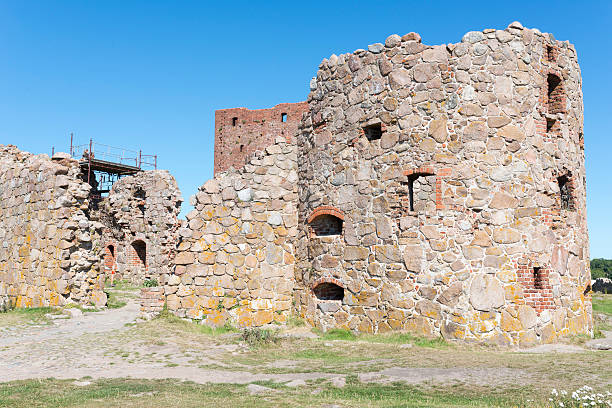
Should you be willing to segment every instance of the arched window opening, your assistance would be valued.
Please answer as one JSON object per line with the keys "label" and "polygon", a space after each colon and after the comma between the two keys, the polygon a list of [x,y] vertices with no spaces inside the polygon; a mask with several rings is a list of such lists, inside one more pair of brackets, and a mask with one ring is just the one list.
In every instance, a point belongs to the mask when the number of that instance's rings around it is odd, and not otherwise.
{"label": "arched window opening", "polygon": [[547,107],[548,113],[553,114],[560,113],[564,112],[564,105],[565,101],[564,96],[561,80],[557,75],[553,74],[548,74],[547,81],[547,87],[548,85],[547,93],[548,105]]}
{"label": "arched window opening", "polygon": [[140,265],[146,267],[147,264],[146,259],[146,246],[145,242],[141,240],[137,240],[132,243],[132,247],[134,251],[134,257],[131,262],[135,265]]}
{"label": "arched window opening", "polygon": [[317,299],[322,300],[337,300],[342,301],[344,297],[344,288],[336,284],[329,282],[324,282],[317,285],[313,290],[314,293]]}
{"label": "arched window opening", "polygon": [[233,117],[232,120],[232,126],[236,126],[238,121],[238,117]]}
{"label": "arched window opening", "polygon": [[341,235],[343,227],[343,220],[335,216],[328,214],[322,214],[315,217],[309,224],[311,229],[315,236],[326,236]]}
{"label": "arched window opening", "polygon": [[104,266],[108,272],[114,270],[115,262],[115,249],[113,245],[108,245],[105,250],[104,259]]}

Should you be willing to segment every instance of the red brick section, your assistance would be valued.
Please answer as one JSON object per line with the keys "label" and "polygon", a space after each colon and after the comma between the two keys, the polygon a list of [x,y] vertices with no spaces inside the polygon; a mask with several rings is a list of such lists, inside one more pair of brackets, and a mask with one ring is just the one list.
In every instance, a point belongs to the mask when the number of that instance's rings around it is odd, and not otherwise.
{"label": "red brick section", "polygon": [[344,213],[340,210],[335,207],[331,206],[320,206],[315,209],[307,219],[307,223],[311,223],[315,218],[321,215],[327,214],[338,218],[344,221]]}
{"label": "red brick section", "polygon": [[409,177],[413,175],[422,176],[427,176],[434,175],[436,174],[433,167],[429,166],[423,166],[417,168],[405,170],[404,175]]}
{"label": "red brick section", "polygon": [[423,166],[416,168],[412,169],[404,170],[404,175],[408,177],[415,176],[429,176],[436,175],[436,210],[443,210],[447,208],[443,203],[442,180],[443,178],[447,178],[451,176],[452,172],[451,168],[442,168],[436,171],[433,167],[429,166]]}
{"label": "red brick section", "polygon": [[328,277],[321,277],[313,282],[311,287],[313,291],[318,286],[323,283],[329,283],[334,284],[342,288],[344,288],[344,286],[340,280],[334,278]]}
{"label": "red brick section", "polygon": [[137,240],[127,246],[127,259],[128,265],[135,266],[140,266],[145,268],[145,271],[148,267],[148,263],[146,261],[146,244],[142,240]]}
{"label": "red brick section", "polygon": [[[104,261],[105,273],[110,273],[116,271],[116,259],[115,261],[117,251],[117,247],[115,243],[110,243],[105,247],[104,254]],[[114,256],[111,250],[111,246],[114,251]]]}
{"label": "red brick section", "polygon": [[163,309],[165,301],[164,291],[163,287],[148,287],[144,288],[141,288],[140,299],[141,313],[154,315],[160,313]]}
{"label": "red brick section", "polygon": [[321,206],[314,210],[306,222],[309,224],[310,237],[318,236],[324,236],[341,235],[344,218],[344,214],[337,208],[330,206]]}
{"label": "red brick section", "polygon": [[[247,158],[257,150],[261,150],[274,143],[276,137],[282,136],[290,143],[295,143],[297,130],[303,114],[309,109],[307,102],[283,103],[268,109],[254,110],[243,108],[234,108],[215,111],[215,136],[214,173],[222,172],[232,167],[238,169],[243,167]],[[283,123],[283,115],[286,115],[286,121]]]}
{"label": "red brick section", "polygon": [[526,304],[534,308],[538,314],[547,309],[555,309],[553,298],[552,289],[549,280],[549,275],[552,270],[548,265],[538,268],[533,266],[530,261],[523,259],[518,261],[516,265],[518,281],[523,288],[523,294]]}

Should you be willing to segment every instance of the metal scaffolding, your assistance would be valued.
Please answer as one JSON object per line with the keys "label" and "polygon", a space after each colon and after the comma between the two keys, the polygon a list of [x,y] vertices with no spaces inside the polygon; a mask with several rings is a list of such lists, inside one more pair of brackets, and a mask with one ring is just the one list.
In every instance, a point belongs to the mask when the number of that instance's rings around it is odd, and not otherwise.
{"label": "metal scaffolding", "polygon": [[157,155],[144,155],[141,150],[132,150],[115,147],[99,143],[95,143],[91,137],[88,144],[74,145],[74,136],[71,132],[70,139],[70,155],[79,162],[80,167],[87,176],[87,181],[96,191],[92,190],[92,195],[98,195],[101,199],[102,194],[107,194],[115,182],[122,177],[128,175],[132,175],[144,170],[157,169]]}

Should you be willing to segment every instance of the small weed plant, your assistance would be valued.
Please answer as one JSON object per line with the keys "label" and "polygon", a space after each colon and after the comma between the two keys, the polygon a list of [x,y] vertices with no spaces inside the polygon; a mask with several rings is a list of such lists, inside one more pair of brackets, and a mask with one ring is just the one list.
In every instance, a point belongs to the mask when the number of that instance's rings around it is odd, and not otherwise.
{"label": "small weed plant", "polygon": [[247,343],[251,347],[257,347],[269,344],[276,344],[280,342],[280,338],[278,334],[278,330],[255,328],[247,328],[242,331],[241,335],[241,339]]}
{"label": "small weed plant", "polygon": [[157,280],[153,278],[152,279],[148,279],[144,281],[143,286],[146,287],[158,287],[159,285]]}
{"label": "small weed plant", "polygon": [[7,298],[0,298],[0,313],[5,313],[14,310],[16,306],[14,302],[12,302],[10,298],[6,297]]}

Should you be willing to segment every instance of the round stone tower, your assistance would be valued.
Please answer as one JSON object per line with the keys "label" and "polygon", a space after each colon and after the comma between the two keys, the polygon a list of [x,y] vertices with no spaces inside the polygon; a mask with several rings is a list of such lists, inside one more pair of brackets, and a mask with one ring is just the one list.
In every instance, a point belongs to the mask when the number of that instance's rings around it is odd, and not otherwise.
{"label": "round stone tower", "polygon": [[459,44],[424,46],[418,34],[392,35],[382,43],[322,61],[308,97],[309,115],[303,120],[298,137],[299,159],[299,238],[297,246],[296,305],[306,319],[322,329],[337,327],[368,332],[407,330],[449,338],[526,345],[555,341],[561,335],[592,332],[588,238],[586,215],[581,77],[574,46],[514,22],[507,29],[467,33]]}

